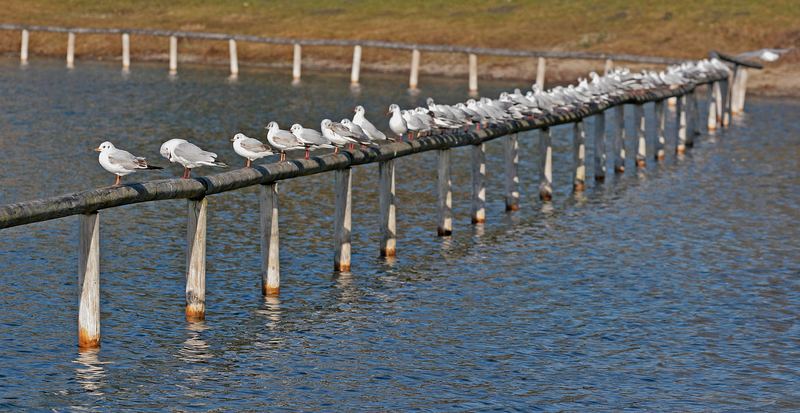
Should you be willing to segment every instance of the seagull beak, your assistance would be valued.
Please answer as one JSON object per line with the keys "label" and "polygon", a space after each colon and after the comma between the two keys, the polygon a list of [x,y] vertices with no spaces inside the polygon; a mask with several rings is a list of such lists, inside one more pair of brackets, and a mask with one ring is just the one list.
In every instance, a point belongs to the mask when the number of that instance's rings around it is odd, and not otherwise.
{"label": "seagull beak", "polygon": [[92,149],[96,152],[102,152],[102,149],[99,147]]}
{"label": "seagull beak", "polygon": [[234,138],[232,138],[228,141],[233,142],[234,142]]}
{"label": "seagull beak", "polygon": [[388,116],[392,114],[391,110],[390,110],[386,112],[386,116]]}

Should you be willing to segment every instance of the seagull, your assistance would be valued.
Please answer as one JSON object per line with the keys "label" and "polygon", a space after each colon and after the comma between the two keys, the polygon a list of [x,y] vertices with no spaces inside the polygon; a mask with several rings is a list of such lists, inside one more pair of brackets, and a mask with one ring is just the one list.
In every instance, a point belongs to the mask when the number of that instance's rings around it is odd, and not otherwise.
{"label": "seagull", "polygon": [[298,141],[297,137],[290,132],[280,129],[277,123],[273,121],[268,124],[266,128],[268,130],[267,137],[269,144],[274,148],[279,150],[281,154],[280,159],[282,161],[286,159],[285,152],[286,150],[295,149],[302,149],[304,146]]}
{"label": "seagull", "polygon": [[321,123],[321,129],[323,136],[329,140],[335,147],[334,153],[337,153],[339,148],[349,144],[353,145],[358,143],[358,141],[354,139],[356,135],[343,125],[337,122],[333,122],[329,119],[324,119]]}
{"label": "seagull", "polygon": [[353,139],[357,141],[362,145],[367,146],[378,146],[374,143],[360,126],[345,118],[341,122],[342,125],[350,130],[353,134]]}
{"label": "seagull", "polygon": [[400,109],[397,104],[391,104],[387,113],[387,115],[391,115],[389,122],[389,126],[392,132],[396,134],[402,140],[403,135],[408,132],[408,128],[406,120],[403,117]]}
{"label": "seagull", "polygon": [[355,114],[353,118],[353,123],[361,127],[370,140],[375,141],[383,141],[387,139],[384,133],[380,131],[369,121],[365,117],[365,111],[363,106],[358,105],[354,110]]}
{"label": "seagull", "polygon": [[145,158],[141,157],[137,157],[126,151],[117,148],[110,142],[106,141],[94,150],[100,152],[99,157],[99,162],[104,169],[116,175],[114,186],[120,186],[122,177],[141,169],[149,170],[162,169],[162,167],[154,166],[148,164]]}
{"label": "seagull", "polygon": [[315,130],[305,128],[299,124],[293,124],[291,128],[291,132],[306,149],[305,155],[305,159],[309,159],[310,147],[331,147],[330,140],[325,137],[319,132]]}
{"label": "seagull", "polygon": [[217,154],[203,150],[197,146],[183,139],[170,139],[162,144],[160,150],[160,154],[171,162],[175,163],[179,163],[184,166],[184,173],[182,178],[187,179],[190,177],[191,169],[202,166],[227,167],[226,163],[216,162]]}
{"label": "seagull", "polygon": [[232,139],[234,151],[239,155],[246,158],[246,162],[245,167],[251,167],[252,161],[274,154],[269,147],[257,139],[250,138],[242,133],[237,133]]}

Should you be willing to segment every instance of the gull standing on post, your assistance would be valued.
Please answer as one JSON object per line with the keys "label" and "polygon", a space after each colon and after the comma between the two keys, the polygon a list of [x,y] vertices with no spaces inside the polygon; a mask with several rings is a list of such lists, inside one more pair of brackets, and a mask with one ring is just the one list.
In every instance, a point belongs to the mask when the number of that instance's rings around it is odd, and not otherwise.
{"label": "gull standing on post", "polygon": [[148,164],[145,158],[141,157],[137,157],[126,151],[117,148],[110,142],[106,141],[99,145],[94,151],[100,152],[99,157],[99,162],[104,169],[116,175],[114,186],[120,185],[122,176],[125,176],[138,170],[146,170],[163,169],[162,167],[154,166]]}
{"label": "gull standing on post", "polygon": [[279,159],[283,162],[286,158],[285,153],[286,150],[295,149],[301,149],[305,147],[298,141],[297,137],[290,132],[280,129],[277,122],[271,121],[266,128],[268,130],[267,137],[269,144],[274,148],[279,150],[281,154]]}
{"label": "gull standing on post", "polygon": [[391,104],[387,113],[387,115],[391,115],[389,122],[389,126],[391,131],[397,135],[401,139],[408,132],[408,128],[406,120],[402,116],[400,108],[397,104]]}
{"label": "gull standing on post", "polygon": [[380,131],[369,121],[365,117],[365,109],[359,105],[354,110],[355,114],[353,118],[353,123],[361,127],[370,140],[375,141],[383,141],[387,140],[386,136]]}
{"label": "gull standing on post", "polygon": [[310,147],[321,148],[332,147],[330,144],[331,142],[319,132],[315,130],[305,128],[299,124],[293,124],[291,128],[291,132],[306,149],[305,155],[305,159],[309,159]]}
{"label": "gull standing on post", "polygon": [[160,154],[171,162],[180,164],[184,166],[184,172],[181,178],[188,179],[192,169],[202,166],[227,167],[226,163],[216,162],[217,155],[216,153],[205,151],[184,139],[170,139],[162,144],[160,150]]}
{"label": "gull standing on post", "polygon": [[239,155],[246,158],[246,162],[245,167],[251,167],[253,161],[274,154],[267,145],[256,139],[250,138],[242,133],[237,133],[232,139],[234,151]]}

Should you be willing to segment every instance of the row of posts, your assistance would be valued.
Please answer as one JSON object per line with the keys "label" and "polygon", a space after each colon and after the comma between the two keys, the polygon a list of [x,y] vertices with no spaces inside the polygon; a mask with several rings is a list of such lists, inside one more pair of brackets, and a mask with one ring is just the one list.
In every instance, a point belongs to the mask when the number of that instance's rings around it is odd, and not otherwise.
{"label": "row of posts", "polygon": [[[81,216],[79,251],[79,346],[83,348],[97,347],[100,343],[99,279],[100,275],[99,214],[95,212]],[[185,309],[187,321],[196,321],[205,319],[206,231],[208,198],[188,200]],[[260,230],[262,295],[273,296],[280,294],[279,214],[278,183],[260,185],[258,196],[260,207]],[[346,168],[334,171],[335,202],[334,225],[334,271],[349,272],[351,259],[352,207],[352,169]],[[395,257],[396,251],[395,160],[379,162],[379,174],[380,256]],[[613,142],[614,168],[617,173],[625,171],[625,106],[633,106],[633,117],[636,127],[636,166],[645,168],[647,156],[646,125],[643,104],[618,105],[614,110],[616,127]],[[453,207],[451,165],[451,149],[438,150],[437,183],[438,210],[437,231],[438,236],[450,236],[453,230]],[[700,111],[697,101],[697,91],[677,97],[675,151],[680,155],[693,145],[694,136],[700,133]],[[486,222],[486,142],[471,146],[472,207],[471,220],[475,225]],[[514,211],[520,209],[519,178],[518,174],[519,146],[517,133],[504,137],[505,188],[504,193],[506,211]],[[550,128],[540,129],[540,171],[539,198],[545,202],[553,199],[553,151]],[[581,120],[573,123],[573,191],[580,192],[586,189],[586,133]],[[606,175],[606,115],[602,112],[594,116],[594,177],[597,182],[603,181]],[[654,158],[657,162],[665,158],[666,148],[664,100],[654,103],[655,124],[656,134]],[[708,106],[709,122],[714,119],[714,129],[723,125],[719,108],[725,105],[726,99],[719,84],[715,83],[708,86],[711,93]]]}

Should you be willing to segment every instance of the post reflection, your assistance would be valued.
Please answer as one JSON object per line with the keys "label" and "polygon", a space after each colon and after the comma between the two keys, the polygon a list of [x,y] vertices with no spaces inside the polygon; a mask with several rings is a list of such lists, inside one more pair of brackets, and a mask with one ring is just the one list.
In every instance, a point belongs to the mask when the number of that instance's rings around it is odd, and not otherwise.
{"label": "post reflection", "polygon": [[211,370],[208,363],[213,356],[209,349],[209,345],[202,337],[202,333],[209,328],[205,322],[193,322],[187,324],[188,336],[178,353],[178,359],[186,364],[179,369],[180,373],[184,375],[184,379],[189,384],[183,387],[188,398],[206,398],[210,396],[209,392],[203,389],[202,387]]}
{"label": "post reflection", "polygon": [[103,396],[102,388],[105,384],[106,372],[102,365],[106,363],[101,362],[99,358],[99,349],[92,349],[90,350],[83,350],[79,352],[78,356],[73,362],[79,365],[76,369],[76,381],[82,388],[90,394],[96,396]]}

